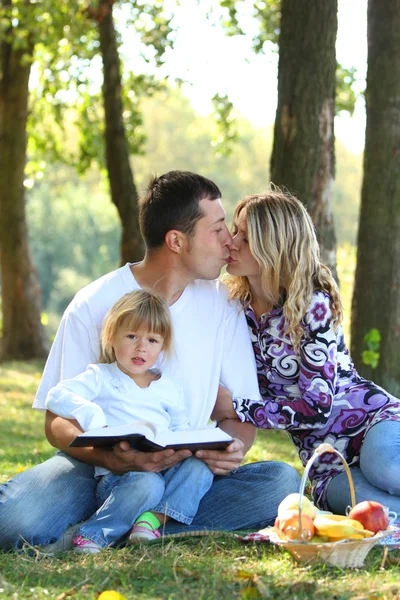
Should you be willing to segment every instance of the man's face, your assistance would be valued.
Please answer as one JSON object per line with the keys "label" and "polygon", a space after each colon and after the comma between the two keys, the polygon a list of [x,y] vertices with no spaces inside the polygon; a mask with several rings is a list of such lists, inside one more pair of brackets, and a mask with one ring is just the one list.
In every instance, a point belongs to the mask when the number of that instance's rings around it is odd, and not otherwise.
{"label": "man's face", "polygon": [[225,221],[225,212],[219,199],[215,200],[203,199],[199,204],[204,216],[197,221],[195,229],[194,236],[187,241],[187,245],[182,256],[185,268],[194,279],[202,279],[211,280],[218,277],[222,268],[230,260],[230,255],[229,246],[231,242],[231,236],[227,228]]}

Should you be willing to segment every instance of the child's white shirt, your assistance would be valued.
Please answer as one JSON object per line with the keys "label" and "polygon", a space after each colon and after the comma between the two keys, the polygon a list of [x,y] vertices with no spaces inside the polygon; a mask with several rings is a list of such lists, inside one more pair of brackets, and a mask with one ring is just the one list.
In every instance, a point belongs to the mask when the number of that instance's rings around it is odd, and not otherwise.
{"label": "child's white shirt", "polygon": [[[189,428],[182,388],[173,381],[162,375],[145,388],[139,387],[133,379],[120,370],[116,363],[110,364],[90,364],[86,371],[74,378],[62,381],[49,391],[46,401],[46,409],[62,417],[76,420],[85,431],[104,426],[117,426],[136,421],[149,422],[158,433],[168,430],[176,431]],[[102,475],[108,472],[103,468],[96,467],[96,476]]]}

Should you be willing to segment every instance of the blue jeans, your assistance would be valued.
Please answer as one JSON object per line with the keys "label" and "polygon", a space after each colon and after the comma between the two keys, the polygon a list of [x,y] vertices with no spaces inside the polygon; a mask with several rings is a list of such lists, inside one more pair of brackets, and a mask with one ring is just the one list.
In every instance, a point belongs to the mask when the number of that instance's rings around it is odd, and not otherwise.
{"label": "blue jeans", "polygon": [[[400,523],[400,421],[382,421],[372,427],[366,435],[360,452],[360,468],[355,468],[351,470],[355,488],[356,503],[366,500],[374,500],[388,507],[392,511],[396,512]],[[330,510],[338,514],[344,514],[347,506],[351,504],[349,486],[346,473],[341,473],[330,482],[327,492],[327,499]]]}
{"label": "blue jeans", "polygon": [[[59,539],[68,527],[89,518],[98,509],[95,493],[97,484],[93,467],[70,457],[59,451],[55,456],[27,471],[19,474],[8,482],[0,486],[0,549],[21,548],[24,539],[32,545],[46,545]],[[300,482],[299,474],[290,466],[280,462],[259,462],[243,466],[224,477],[215,477],[212,486],[203,498],[191,525],[185,525],[171,521],[167,523],[166,532],[186,531],[190,529],[214,529],[223,530],[258,529],[274,522],[278,505],[287,494],[298,491]]]}
{"label": "blue jeans", "polygon": [[136,519],[144,512],[150,510],[166,514],[175,520],[190,525],[196,513],[201,499],[211,486],[213,479],[213,474],[205,463],[194,457],[190,457],[171,468],[160,473],[142,472],[130,472],[121,476],[110,474],[103,477],[97,487],[96,494],[99,508],[95,514],[81,526],[77,534],[85,536],[103,547],[115,542],[130,530]]}

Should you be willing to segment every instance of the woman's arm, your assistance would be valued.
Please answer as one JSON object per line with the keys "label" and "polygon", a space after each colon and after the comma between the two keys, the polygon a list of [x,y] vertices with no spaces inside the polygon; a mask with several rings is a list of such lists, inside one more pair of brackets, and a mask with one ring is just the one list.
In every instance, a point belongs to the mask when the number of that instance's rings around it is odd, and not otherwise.
{"label": "woman's arm", "polygon": [[[323,428],[330,417],[335,391],[337,372],[337,342],[332,323],[328,297],[321,292],[314,294],[312,304],[305,318],[307,330],[300,343],[299,358],[289,354],[276,357],[273,376],[279,383],[278,389],[274,389],[272,378],[260,377],[260,387],[263,398],[262,402],[234,399],[234,407],[241,420],[252,423],[258,427],[290,430],[297,429]],[[289,384],[297,378],[298,391]],[[286,391],[283,387],[286,379]]]}

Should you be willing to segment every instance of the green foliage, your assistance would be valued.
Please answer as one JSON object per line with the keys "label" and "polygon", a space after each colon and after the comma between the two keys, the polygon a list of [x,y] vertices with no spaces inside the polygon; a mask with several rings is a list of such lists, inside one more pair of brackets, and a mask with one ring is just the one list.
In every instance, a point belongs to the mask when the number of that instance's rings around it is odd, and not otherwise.
{"label": "green foliage", "polygon": [[376,369],[378,367],[380,355],[379,351],[381,339],[381,335],[378,329],[372,327],[364,337],[364,342],[367,348],[367,350],[362,351],[362,361],[364,365],[371,366],[372,369]]}
{"label": "green foliage", "polygon": [[179,87],[170,87],[145,100],[143,106],[144,125],[147,135],[147,141],[144,155],[135,159],[135,176],[139,189],[144,187],[150,174],[160,174],[172,169],[185,169],[199,172],[215,181],[222,188],[224,203],[227,209],[229,221],[235,203],[250,191],[265,190],[269,183],[269,157],[272,145],[272,129],[256,129],[245,119],[237,117],[235,126],[240,143],[232,140],[233,153],[215,154],[213,142],[218,135],[218,129],[213,118],[199,116],[193,110],[188,99],[183,95]]}
{"label": "green foliage", "polygon": [[355,155],[350,152],[336,139],[335,149],[336,167],[336,175],[332,190],[333,200],[333,211],[335,223],[336,236],[339,244],[349,243],[354,247],[357,242],[357,237],[362,181],[362,154]]}
{"label": "green foliage", "polygon": [[[281,0],[254,0],[250,3],[246,0],[219,0],[219,5],[226,11],[226,15],[222,22],[228,36],[246,35],[249,29],[253,32],[253,28],[248,25],[250,16],[257,25],[257,33],[252,33],[254,52],[259,53],[263,52],[268,43],[268,51],[276,50],[279,43],[281,12]],[[351,116],[354,112],[357,95],[352,86],[357,80],[355,67],[345,68],[337,62],[336,81],[336,100],[335,113],[348,112]]]}
{"label": "green foliage", "polygon": [[[277,45],[279,38],[281,12],[280,11],[280,0],[258,0],[253,2],[251,15],[258,23],[258,32],[253,35],[253,47],[256,52],[263,52],[266,41]],[[245,35],[245,30],[241,23],[247,19],[249,15],[249,7],[250,3],[246,0],[220,0],[219,3],[222,8],[226,10],[226,17],[222,20],[228,36],[239,35]]]}
{"label": "green foliage", "polygon": [[[109,201],[104,173],[95,168],[89,169],[82,180],[72,169],[58,164],[48,164],[46,175],[28,193],[27,213],[33,259],[39,272],[43,299],[43,311],[60,312],[80,287],[118,266],[120,227],[115,208]],[[164,87],[150,97],[142,99],[143,127],[147,135],[143,153],[135,158],[135,178],[140,194],[145,189],[149,175],[162,173],[172,169],[186,169],[201,173],[216,181],[222,191],[229,225],[235,203],[249,193],[263,192],[269,185],[269,160],[272,144],[272,129],[257,129],[238,114],[235,123],[238,139],[231,142],[233,151],[216,155],[213,143],[219,133],[213,117],[198,116],[179,87]],[[358,216],[359,191],[361,184],[361,157],[356,157],[337,144],[337,176],[333,191],[333,207],[340,248],[339,252],[341,292],[350,298],[355,258],[354,249]],[[73,124],[77,118],[71,110],[68,116],[66,149],[76,147],[80,132]]]}
{"label": "green foliage", "polygon": [[223,96],[216,94],[212,99],[214,110],[214,118],[217,125],[217,136],[212,140],[211,144],[214,148],[217,156],[229,156],[233,150],[233,142],[238,141],[238,134],[233,113],[234,107],[227,95]]}
{"label": "green foliage", "polygon": [[41,285],[43,310],[61,313],[78,289],[110,270],[118,266],[120,225],[115,206],[110,202],[104,185],[98,172],[89,172],[85,180],[80,180],[71,168],[59,166],[49,170],[47,178],[39,184],[28,194],[27,211],[31,250],[34,262],[37,267]]}
{"label": "green foliage", "polygon": [[143,45],[142,51],[142,55],[147,61],[154,60],[157,66],[162,65],[164,52],[173,46],[173,29],[171,25],[173,14],[166,11],[164,0],[143,1],[137,0],[129,3],[120,2],[122,5],[127,4],[127,7],[130,12],[126,25],[135,29],[139,35]]}
{"label": "green foliage", "polygon": [[351,115],[353,115],[357,96],[353,88],[353,84],[357,81],[357,72],[355,67],[345,68],[337,62],[336,73],[336,93],[335,106],[336,114],[343,112],[347,112]]}
{"label": "green foliage", "polygon": [[[27,60],[34,61],[28,128],[28,155],[31,163],[28,167],[28,177],[32,178],[38,171],[40,177],[48,161],[58,161],[78,168],[82,174],[96,161],[104,168],[104,121],[101,97],[101,82],[98,75],[100,64],[100,43],[96,20],[100,19],[99,2],[91,4],[85,0],[75,2],[48,0],[37,2],[27,2],[23,0],[13,0],[12,4],[0,5],[0,25],[3,38],[15,47],[28,47],[28,41],[34,48],[34,54],[27,54]],[[158,65],[162,63],[164,53],[173,43],[171,20],[173,15],[165,10],[164,0],[128,1],[115,2],[114,12],[122,30],[137,38],[141,43],[139,52],[147,61]],[[153,93],[161,85],[152,77],[134,73],[122,68],[124,110],[123,117],[126,130],[130,154],[142,152],[145,139],[139,105],[142,97]],[[80,131],[75,148],[68,145],[68,129],[72,125],[68,116],[73,108],[75,119],[74,126]],[[119,33],[119,45],[123,39]]]}

